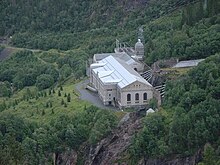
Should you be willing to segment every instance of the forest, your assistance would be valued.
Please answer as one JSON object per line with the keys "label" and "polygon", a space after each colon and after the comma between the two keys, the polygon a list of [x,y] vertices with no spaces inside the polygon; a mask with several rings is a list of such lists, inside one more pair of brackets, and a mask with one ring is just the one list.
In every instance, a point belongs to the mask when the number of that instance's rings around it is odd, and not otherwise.
{"label": "forest", "polygon": [[[114,44],[116,38],[133,46],[137,39],[137,29],[142,27],[144,31],[144,39],[146,50],[146,62],[150,64],[161,58],[177,57],[181,59],[204,58],[219,51],[219,17],[220,5],[218,1],[210,0],[189,1],[165,0],[158,1],[152,0],[139,0],[135,3],[126,0],[119,2],[113,0],[100,2],[80,1],[73,3],[69,0],[64,1],[58,6],[56,1],[43,1],[38,2],[33,0],[27,2],[11,0],[13,1],[2,1],[3,5],[1,10],[0,19],[2,23],[0,28],[2,31],[0,35],[13,36],[11,43],[18,47],[47,50],[52,49],[66,50],[82,48],[90,57],[95,53],[100,52],[113,52]],[[94,10],[94,6],[99,6],[98,10]],[[32,4],[37,8],[31,8]]]}
{"label": "forest", "polygon": [[[158,113],[150,115],[143,119],[144,127],[133,140],[132,144],[129,151],[130,157],[131,155],[132,164],[136,164],[140,157],[145,157],[146,161],[149,158],[160,158],[174,153],[183,155],[185,156],[194,154],[199,149],[206,144],[209,143],[209,150],[212,150],[212,155],[206,158],[209,162],[204,164],[219,164],[220,156],[219,151],[220,141],[219,136],[220,126],[220,122],[219,118],[220,114],[220,64],[219,66],[220,58],[220,54],[218,54],[209,57],[196,68],[191,70],[187,74],[179,78],[178,81],[174,80],[167,83],[167,88],[163,110]],[[211,144],[215,147],[216,151],[212,148]]]}
{"label": "forest", "polygon": [[[62,161],[59,155],[70,155],[74,153],[78,155],[77,164],[84,164],[84,158],[83,152],[86,147],[95,145],[117,128],[118,122],[126,112],[116,112],[100,109],[87,102],[80,100],[77,91],[72,87],[86,77],[86,62],[94,53],[107,52],[113,52],[116,38],[129,45],[134,45],[139,37],[145,45],[145,62],[150,65],[157,60],[175,58],[182,60],[193,59],[206,59],[201,64],[182,75],[166,82],[166,93],[164,101],[158,112],[144,117],[141,121],[143,128],[135,134],[129,147],[124,153],[127,163],[136,165],[140,160],[159,159],[173,156],[186,157],[194,154],[199,150],[203,150],[203,157],[200,165],[220,165],[220,119],[220,41],[220,2],[215,0],[138,0],[134,1],[98,0],[93,1],[85,0],[65,0],[61,2],[56,0],[0,0],[0,38],[8,38],[9,44],[0,44],[0,52],[6,47],[10,46],[17,49],[11,57],[0,61],[0,164],[52,164],[56,159]],[[143,34],[139,34],[139,28],[143,29]]]}

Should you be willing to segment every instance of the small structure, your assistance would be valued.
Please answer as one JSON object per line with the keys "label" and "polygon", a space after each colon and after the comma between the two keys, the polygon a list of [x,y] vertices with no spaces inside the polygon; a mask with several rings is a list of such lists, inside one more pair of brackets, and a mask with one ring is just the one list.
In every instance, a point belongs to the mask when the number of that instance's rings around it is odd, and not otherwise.
{"label": "small structure", "polygon": [[150,108],[146,111],[146,115],[151,114],[149,113],[154,113],[155,111],[151,108]]}
{"label": "small structure", "polygon": [[172,67],[173,68],[184,68],[197,66],[200,62],[204,60],[205,59],[200,59],[196,60],[193,60],[181,61],[177,63],[177,64]]}
{"label": "small structure", "polygon": [[144,57],[144,46],[139,38],[138,41],[135,45],[135,55],[133,56],[132,57],[138,60],[142,61]]}

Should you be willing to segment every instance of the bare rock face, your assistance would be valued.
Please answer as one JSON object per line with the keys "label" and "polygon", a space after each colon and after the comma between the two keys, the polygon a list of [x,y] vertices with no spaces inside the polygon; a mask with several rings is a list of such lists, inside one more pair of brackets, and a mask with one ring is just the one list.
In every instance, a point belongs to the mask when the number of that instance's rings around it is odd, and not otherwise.
{"label": "bare rock face", "polygon": [[[132,139],[135,134],[140,131],[141,128],[143,127],[141,123],[141,117],[140,113],[136,112],[137,113],[130,113],[124,116],[124,118],[120,121],[118,126],[109,136],[105,138],[96,145],[95,146],[91,146],[89,147],[86,158],[85,165],[119,165],[119,163],[115,163],[119,160],[123,160],[123,153],[129,148]],[[173,155],[170,157],[162,159],[149,159],[145,161],[141,159],[138,165],[196,165],[202,159],[202,155],[201,150],[200,150],[192,156],[188,157],[180,157],[177,155]],[[128,165],[127,162],[120,162],[120,165]]]}
{"label": "bare rock face", "polygon": [[131,142],[132,136],[136,133],[142,128],[140,120],[139,121],[140,117],[136,114],[138,113],[129,113],[122,119],[118,126],[108,137],[104,139],[94,147],[90,147],[90,150],[88,158],[85,163],[87,165],[106,165],[115,164],[115,161],[121,159],[121,155],[120,154],[124,152],[129,146]]}
{"label": "bare rock face", "polygon": [[77,161],[77,152],[73,150],[69,151],[63,153],[56,156],[55,160],[56,160],[54,164],[59,164],[72,165],[76,165]]}

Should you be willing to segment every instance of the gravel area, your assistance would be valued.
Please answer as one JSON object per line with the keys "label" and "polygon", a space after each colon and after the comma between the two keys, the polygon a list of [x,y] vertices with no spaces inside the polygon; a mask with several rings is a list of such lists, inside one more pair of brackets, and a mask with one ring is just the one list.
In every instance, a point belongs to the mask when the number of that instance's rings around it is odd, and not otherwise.
{"label": "gravel area", "polygon": [[119,110],[118,108],[111,106],[105,106],[102,102],[98,96],[98,94],[94,92],[88,91],[90,90],[85,89],[86,86],[89,82],[88,78],[87,80],[79,82],[80,83],[76,84],[76,89],[79,91],[80,95],[80,99],[88,101],[92,103],[93,105],[103,109],[108,109],[115,110],[115,111]]}

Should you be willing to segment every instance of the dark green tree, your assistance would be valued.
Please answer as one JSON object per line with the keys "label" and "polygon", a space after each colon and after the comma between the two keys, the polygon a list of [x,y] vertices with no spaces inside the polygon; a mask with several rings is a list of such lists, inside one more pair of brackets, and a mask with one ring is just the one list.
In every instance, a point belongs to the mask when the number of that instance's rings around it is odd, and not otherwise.
{"label": "dark green tree", "polygon": [[70,102],[71,100],[70,92],[69,94],[68,92],[67,98],[67,102]]}
{"label": "dark green tree", "polygon": [[43,74],[37,77],[36,85],[40,90],[45,89],[53,85],[54,81],[53,77],[47,74]]}

